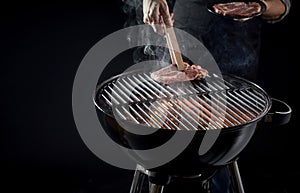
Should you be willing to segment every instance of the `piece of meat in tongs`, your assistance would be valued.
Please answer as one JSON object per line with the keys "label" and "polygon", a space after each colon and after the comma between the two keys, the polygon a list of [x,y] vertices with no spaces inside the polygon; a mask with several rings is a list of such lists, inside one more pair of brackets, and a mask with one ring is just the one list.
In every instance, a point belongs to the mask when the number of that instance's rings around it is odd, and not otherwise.
{"label": "piece of meat in tongs", "polygon": [[207,70],[196,65],[190,65],[187,63],[183,62],[183,63],[185,67],[184,71],[179,71],[176,66],[176,64],[171,64],[150,74],[151,78],[160,83],[166,84],[189,81],[193,80],[197,78],[203,78],[207,76],[208,75],[208,71]]}
{"label": "piece of meat in tongs", "polygon": [[195,65],[189,65],[188,63],[184,62],[183,61],[181,53],[179,52],[179,48],[178,44],[173,27],[169,27],[167,28],[162,19],[162,22],[164,29],[165,36],[169,50],[171,56],[172,64],[157,71],[151,73],[151,78],[160,83],[167,84],[171,83],[189,81],[193,80],[197,78],[203,78],[208,75],[208,71],[205,69]]}

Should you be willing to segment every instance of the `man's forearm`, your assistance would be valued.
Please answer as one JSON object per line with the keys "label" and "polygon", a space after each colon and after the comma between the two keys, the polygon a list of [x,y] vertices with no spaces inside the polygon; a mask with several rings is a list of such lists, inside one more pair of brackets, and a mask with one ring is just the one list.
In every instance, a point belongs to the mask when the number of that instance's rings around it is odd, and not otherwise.
{"label": "man's forearm", "polygon": [[290,1],[274,0],[262,0],[263,3],[265,3],[267,8],[265,12],[263,13],[262,18],[268,20],[276,20],[280,18],[287,13],[289,7],[286,4],[286,2],[290,3]]}

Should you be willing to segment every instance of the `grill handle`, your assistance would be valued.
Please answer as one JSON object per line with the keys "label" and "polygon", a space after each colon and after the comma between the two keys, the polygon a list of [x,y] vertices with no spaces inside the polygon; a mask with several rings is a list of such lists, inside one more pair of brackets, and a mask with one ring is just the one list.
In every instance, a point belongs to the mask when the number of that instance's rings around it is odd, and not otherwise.
{"label": "grill handle", "polygon": [[285,102],[275,98],[271,98],[272,102],[271,108],[264,118],[264,123],[275,125],[282,125],[286,124],[290,121],[292,110],[290,106],[286,103]]}

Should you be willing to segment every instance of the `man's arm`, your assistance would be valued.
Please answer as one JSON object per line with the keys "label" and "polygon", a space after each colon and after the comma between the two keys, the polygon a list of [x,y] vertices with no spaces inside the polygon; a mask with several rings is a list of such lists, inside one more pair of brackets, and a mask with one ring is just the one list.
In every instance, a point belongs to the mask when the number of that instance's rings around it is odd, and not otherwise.
{"label": "man's arm", "polygon": [[289,0],[262,0],[263,4],[264,2],[266,6],[267,7],[265,12],[263,13],[262,18],[272,23],[282,20],[289,12],[291,4],[291,1]]}

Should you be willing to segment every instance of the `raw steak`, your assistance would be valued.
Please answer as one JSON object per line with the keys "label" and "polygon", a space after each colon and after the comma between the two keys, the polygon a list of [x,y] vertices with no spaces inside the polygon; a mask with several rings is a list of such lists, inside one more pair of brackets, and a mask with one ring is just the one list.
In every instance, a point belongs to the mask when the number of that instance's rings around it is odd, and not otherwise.
{"label": "raw steak", "polygon": [[221,3],[213,5],[213,8],[216,13],[220,14],[225,16],[226,15],[234,17],[250,17],[257,14],[261,12],[262,9],[260,4],[256,2],[230,2],[228,3]]}
{"label": "raw steak", "polygon": [[190,64],[184,62],[185,68],[185,70],[183,71],[178,71],[176,65],[177,64],[172,64],[157,71],[153,72],[150,74],[151,78],[160,83],[167,84],[178,82],[190,81],[195,79],[198,78],[203,78],[207,76],[208,75],[208,71],[207,70],[195,65],[188,65]]}

